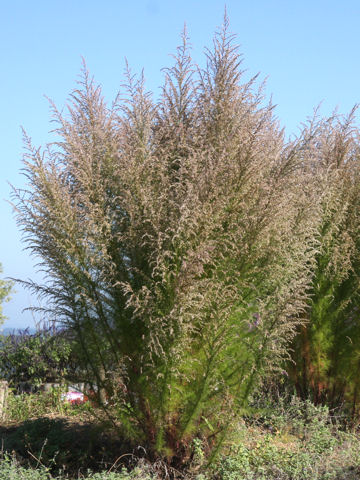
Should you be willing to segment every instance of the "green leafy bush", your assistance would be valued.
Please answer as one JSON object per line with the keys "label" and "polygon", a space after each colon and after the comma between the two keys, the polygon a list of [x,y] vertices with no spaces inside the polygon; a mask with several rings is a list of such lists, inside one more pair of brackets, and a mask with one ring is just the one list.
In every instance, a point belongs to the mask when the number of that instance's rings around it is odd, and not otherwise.
{"label": "green leafy bush", "polygon": [[[0,279],[0,325],[2,324],[5,319],[5,318],[2,311],[2,303],[9,300],[9,295],[11,291],[13,286],[13,282],[6,280]],[[2,272],[2,266],[0,263],[0,275]]]}
{"label": "green leafy bush", "polygon": [[66,378],[75,376],[78,368],[76,354],[73,341],[67,332],[53,329],[55,328],[44,328],[32,334],[27,330],[15,332],[9,335],[0,337],[0,373],[1,377],[9,382],[10,386],[16,386],[24,382],[28,383],[35,386],[48,382],[57,382],[62,381]]}

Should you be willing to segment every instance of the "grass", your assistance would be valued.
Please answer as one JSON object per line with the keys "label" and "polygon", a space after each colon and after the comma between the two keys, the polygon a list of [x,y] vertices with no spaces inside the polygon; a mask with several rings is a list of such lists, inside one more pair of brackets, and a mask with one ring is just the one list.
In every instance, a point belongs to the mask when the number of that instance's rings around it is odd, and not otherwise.
{"label": "grass", "polygon": [[151,464],[144,459],[146,452],[142,447],[137,449],[119,439],[117,432],[97,418],[89,407],[67,406],[59,401],[58,393],[15,396],[10,395],[6,421],[0,427],[3,454],[0,463],[0,480],[62,480],[68,479],[111,480],[158,480],[168,478],[175,478],[203,480],[358,480],[360,476],[360,437],[356,430],[351,431],[346,428],[342,417],[333,415],[326,407],[315,406],[309,401],[303,402],[296,398],[256,401],[251,414],[240,420],[234,429],[232,437],[215,465],[206,469],[206,457],[199,438],[193,444],[194,453],[192,462],[184,472],[175,472],[161,461]]}
{"label": "grass", "polygon": [[[4,456],[0,464],[0,480],[55,480],[55,477],[51,476],[49,469],[41,465],[35,469],[25,468],[18,463],[14,457]],[[115,472],[107,471],[99,473],[100,472],[90,472],[86,475],[86,480],[153,480],[153,477],[143,469],[136,466],[130,473],[125,469],[119,472]],[[56,478],[56,480],[64,480],[70,478],[64,474],[59,474]],[[82,476],[78,478],[85,478]]]}

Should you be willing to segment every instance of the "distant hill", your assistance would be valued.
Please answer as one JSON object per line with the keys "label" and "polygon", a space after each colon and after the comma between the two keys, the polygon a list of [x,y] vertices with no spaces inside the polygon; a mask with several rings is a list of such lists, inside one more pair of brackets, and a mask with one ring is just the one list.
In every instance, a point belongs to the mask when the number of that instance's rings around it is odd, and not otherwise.
{"label": "distant hill", "polygon": [[[0,335],[9,335],[13,333],[17,333],[26,329],[24,328],[0,328]],[[27,329],[30,334],[32,334],[36,332],[36,329],[31,327],[30,329],[30,327]]]}

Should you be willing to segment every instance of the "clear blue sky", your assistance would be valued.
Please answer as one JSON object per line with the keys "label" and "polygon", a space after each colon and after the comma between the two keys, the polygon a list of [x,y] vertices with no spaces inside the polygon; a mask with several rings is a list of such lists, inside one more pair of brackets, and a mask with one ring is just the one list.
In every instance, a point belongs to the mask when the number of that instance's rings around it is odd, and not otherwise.
{"label": "clear blue sky", "polygon": [[[123,80],[124,60],[125,56],[135,72],[144,67],[148,88],[156,93],[162,81],[161,68],[172,62],[169,55],[175,51],[184,22],[186,22],[193,47],[193,57],[200,65],[203,61],[203,48],[210,45],[213,33],[222,20],[225,2],[220,0],[64,0],[0,0],[0,51],[2,72],[0,78],[0,158],[1,166],[0,189],[1,213],[0,260],[4,270],[3,276],[37,279],[33,261],[23,249],[20,234],[14,220],[11,207],[7,203],[10,191],[9,182],[18,187],[25,183],[19,173],[21,168],[22,146],[20,126],[24,126],[36,145],[45,144],[50,138],[49,108],[44,94],[54,100],[58,107],[64,106],[69,93],[74,87],[81,65],[81,55],[85,58],[90,71],[102,86],[106,98],[111,101]],[[226,4],[232,32],[236,33],[244,58],[243,65],[251,75],[260,72],[263,77],[268,77],[267,92],[278,106],[276,112],[288,134],[294,133],[319,102],[323,102],[321,111],[325,116],[338,106],[340,111],[346,113],[360,100],[359,80],[360,76],[360,2],[356,0],[252,0],[228,0]],[[4,327],[22,327],[33,324],[33,316],[21,310],[29,305],[37,305],[37,300],[17,286],[17,292],[9,303],[4,305],[4,312],[9,318]]]}

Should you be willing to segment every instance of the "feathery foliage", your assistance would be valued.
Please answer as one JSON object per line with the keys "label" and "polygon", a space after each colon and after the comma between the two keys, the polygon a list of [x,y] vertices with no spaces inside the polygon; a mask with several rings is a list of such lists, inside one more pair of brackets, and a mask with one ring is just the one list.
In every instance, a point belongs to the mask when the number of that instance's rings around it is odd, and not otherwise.
{"label": "feathery foliage", "polygon": [[156,103],[145,89],[144,76],[134,77],[127,68],[125,93],[109,108],[85,68],[78,88],[71,95],[67,116],[52,107],[59,140],[42,150],[33,147],[25,135],[27,150],[24,167],[29,189],[15,191],[19,223],[30,251],[39,259],[39,266],[46,276],[46,284],[27,283],[28,287],[46,299],[46,312],[76,335],[90,379],[98,386],[106,410],[128,437],[146,445],[151,455],[167,457],[173,464],[189,459],[192,438],[201,437],[213,459],[225,438],[235,417],[246,407],[248,398],[260,377],[279,366],[309,303],[309,291],[319,243],[317,236],[321,214],[310,168],[303,168],[312,142],[307,138],[286,145],[271,105],[265,103],[262,87],[256,88],[257,78],[244,83],[239,53],[226,21],[214,37],[213,48],[206,50],[207,66],[201,71],[192,61],[185,31],[172,67],[165,70],[165,81],[160,100]]}
{"label": "feathery foliage", "polygon": [[353,409],[353,413],[357,410],[360,400],[359,396],[360,326],[359,312],[360,236],[360,195],[359,132],[354,125],[354,110],[348,117],[342,118],[336,115],[327,121],[319,121],[314,130],[313,141],[315,146],[314,165],[314,187],[319,193],[319,203],[321,210],[321,220],[318,227],[319,251],[316,257],[316,265],[311,291],[311,298],[307,312],[308,323],[302,326],[294,345],[295,349],[293,357],[296,363],[290,368],[291,376],[295,381],[299,394],[304,398],[311,396],[316,403],[322,402],[334,407],[346,401]]}

